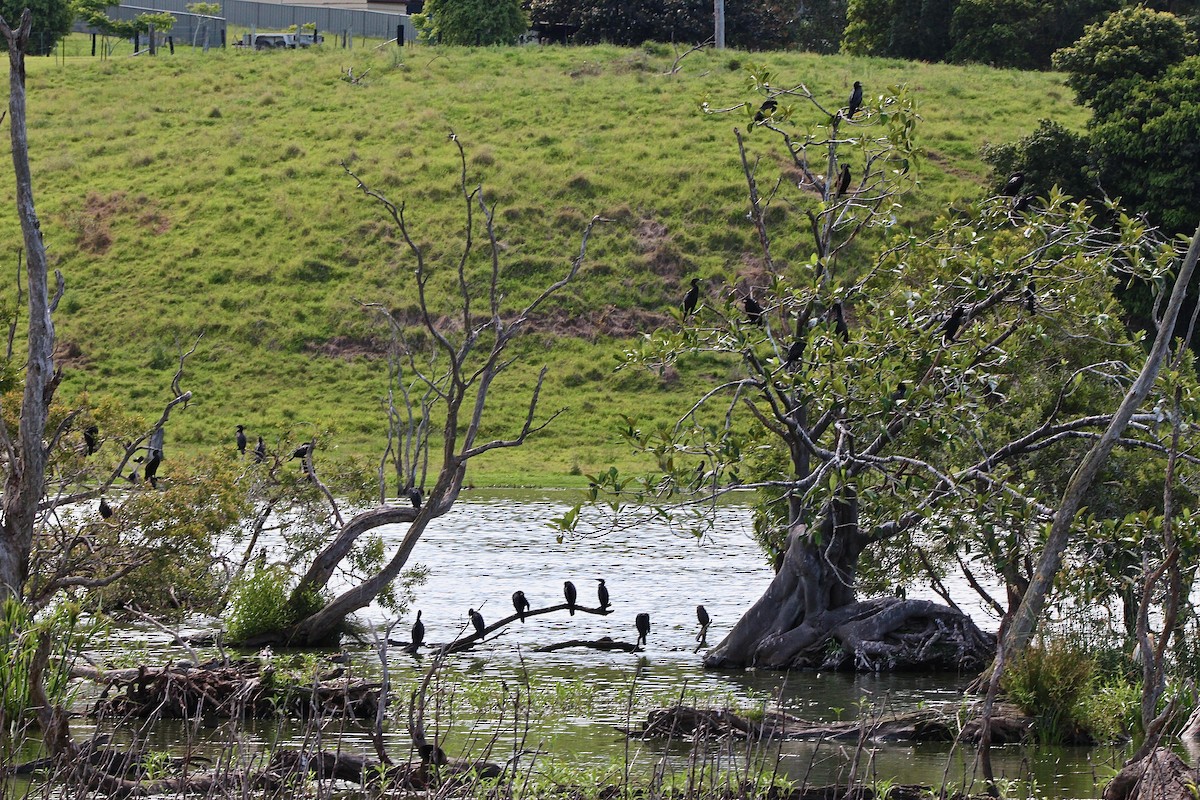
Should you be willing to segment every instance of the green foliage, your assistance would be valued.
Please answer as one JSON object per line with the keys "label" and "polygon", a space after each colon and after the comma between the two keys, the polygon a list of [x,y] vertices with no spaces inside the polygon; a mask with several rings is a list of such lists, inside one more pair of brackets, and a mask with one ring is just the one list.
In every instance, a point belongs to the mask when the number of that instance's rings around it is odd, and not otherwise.
{"label": "green foliage", "polygon": [[1035,720],[1034,735],[1042,744],[1112,743],[1131,734],[1130,721],[1136,718],[1140,692],[1138,688],[1119,680],[1101,681],[1091,656],[1064,639],[1058,638],[1030,647],[1006,668],[1002,687],[1012,701]]}
{"label": "green foliage", "polygon": [[[81,623],[81,609],[76,603],[62,603],[42,619],[34,619],[29,607],[10,596],[0,603],[0,651],[5,655],[0,661],[0,742],[7,744],[7,732],[37,710],[31,693],[31,670],[35,665],[39,645],[44,641],[49,645],[46,667],[42,680],[47,699],[56,706],[65,703],[73,692],[69,671],[73,659],[89,633]],[[5,755],[0,747],[0,756]]]}
{"label": "green foliage", "polygon": [[1075,132],[1052,120],[1042,119],[1034,132],[1011,143],[984,146],[981,158],[993,168],[991,193],[999,195],[1010,176],[1018,171],[1026,176],[1020,193],[1046,197],[1055,185],[1067,195],[1077,199],[1101,200],[1097,182],[1096,170],[1091,161],[1089,139],[1086,135]]}
{"label": "green foliage", "polygon": [[847,14],[848,0],[818,0],[805,3],[804,12],[795,21],[792,36],[795,46],[802,50],[819,53],[837,53],[841,47],[842,37],[847,24]]}
{"label": "green foliage", "polygon": [[[575,41],[581,43],[607,43],[635,46],[647,42],[701,43],[714,37],[713,5],[710,0],[649,0],[633,3],[610,0],[532,0],[528,4],[533,21],[576,27]],[[726,41],[730,46],[751,50],[763,50],[786,47],[791,41],[791,25],[795,5],[781,0],[747,0],[726,4]],[[831,36],[835,46],[841,27],[837,23],[837,6],[845,0],[827,0],[818,11],[822,23],[832,21],[832,29],[812,34],[814,40],[824,42],[824,48],[813,48],[828,53],[828,41]]]}
{"label": "green foliage", "polygon": [[[233,593],[226,618],[226,634],[229,640],[235,643],[245,641],[255,636],[284,630],[299,618],[293,612],[288,603],[288,582],[291,576],[283,566],[263,566],[257,568],[242,580]],[[309,612],[320,608],[320,604],[310,604]]]}
{"label": "green foliage", "polygon": [[[0,0],[0,15],[15,28],[24,9],[30,9],[32,16],[32,26],[27,51],[28,55],[49,55],[60,41],[69,33],[75,17],[75,12],[70,0]],[[0,37],[0,50],[7,50],[7,43]]]}
{"label": "green foliage", "polygon": [[1053,60],[1055,68],[1070,73],[1066,83],[1075,91],[1078,102],[1093,108],[1099,117],[1127,116],[1126,97],[1135,87],[1158,78],[1169,68],[1195,52],[1196,40],[1180,19],[1172,14],[1153,11],[1141,6],[1130,6],[1108,16],[1103,22],[1089,26],[1074,44],[1055,53]]}
{"label": "green foliage", "polygon": [[860,55],[872,55],[935,61],[943,60],[953,44],[950,35],[951,20],[958,0],[849,0],[844,41],[845,52]]}
{"label": "green foliage", "polygon": [[518,0],[427,0],[422,15],[415,21],[424,40],[449,45],[472,45],[476,46],[511,45],[528,29],[528,22]]}

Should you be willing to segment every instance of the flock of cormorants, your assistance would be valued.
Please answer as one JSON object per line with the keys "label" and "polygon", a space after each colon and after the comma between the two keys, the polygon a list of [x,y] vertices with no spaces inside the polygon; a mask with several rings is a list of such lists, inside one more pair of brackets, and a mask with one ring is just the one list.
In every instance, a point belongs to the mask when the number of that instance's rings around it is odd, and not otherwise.
{"label": "flock of cormorants", "polygon": [[[424,643],[426,629],[422,617],[422,612],[418,609],[411,631],[411,640],[405,650],[415,654]],[[635,627],[638,635],[637,646],[645,646],[650,632],[650,615],[642,611],[635,616]],[[531,610],[531,604],[523,591],[519,590],[512,594],[512,603],[519,620],[524,624],[526,614]],[[482,613],[471,607],[468,611],[468,619],[477,636],[482,639],[486,632],[487,626]],[[564,593],[569,613],[573,616],[577,607],[578,593],[573,581],[564,581]],[[598,608],[606,612],[611,604],[609,591],[604,579],[596,579],[597,585]],[[700,632],[697,637],[697,641],[703,641],[711,620],[704,606],[699,604],[696,608],[697,619],[700,625]]]}

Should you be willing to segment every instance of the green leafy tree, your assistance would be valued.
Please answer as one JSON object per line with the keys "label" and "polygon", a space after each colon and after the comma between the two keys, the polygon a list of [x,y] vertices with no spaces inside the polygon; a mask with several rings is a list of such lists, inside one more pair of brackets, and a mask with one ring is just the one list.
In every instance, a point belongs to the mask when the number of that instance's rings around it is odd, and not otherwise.
{"label": "green leafy tree", "polygon": [[932,61],[943,60],[953,44],[950,34],[951,19],[960,0],[850,0],[847,11],[847,22],[843,40],[845,50],[851,54],[884,56]]}
{"label": "green leafy tree", "polygon": [[[75,18],[75,12],[70,0],[3,0],[0,4],[0,16],[7,20],[18,20],[23,10],[27,8],[32,12],[33,26],[29,35],[28,55],[47,55],[52,52],[60,40],[69,33]],[[7,49],[7,44],[0,39],[0,49]]]}
{"label": "green leafy tree", "polygon": [[1068,195],[1077,199],[1103,200],[1103,196],[1099,189],[1096,172],[1090,152],[1090,141],[1087,135],[1071,131],[1052,120],[1042,119],[1034,132],[1011,143],[984,146],[982,159],[992,167],[992,194],[1000,194],[1013,173],[1021,173],[1024,177],[1021,193],[1045,198],[1055,186]]}
{"label": "green leafy tree", "polygon": [[803,11],[796,21],[792,35],[793,42],[800,50],[822,53],[835,53],[839,51],[847,22],[847,0],[817,0],[803,4]]}
{"label": "green leafy tree", "polygon": [[1120,6],[1122,0],[960,0],[954,15],[951,35],[954,41],[948,59],[955,61],[971,61],[1009,67],[1047,69],[1050,65],[1053,52],[1077,40],[1087,25],[1103,18]]}
{"label": "green leafy tree", "polygon": [[1136,6],[1123,9],[1111,15],[1102,22],[1088,27],[1078,41],[1054,54],[1054,68],[1070,73],[1066,83],[1075,91],[1078,102],[1090,107],[1101,117],[1116,112],[1127,114],[1123,107],[1126,95],[1138,84],[1157,79],[1170,67],[1196,51],[1196,40],[1180,19],[1171,14]]}
{"label": "green leafy tree", "polygon": [[528,21],[518,0],[426,0],[423,12],[415,21],[425,40],[444,44],[482,46],[514,44],[520,36],[528,30]]}
{"label": "green leafy tree", "polygon": [[[605,0],[529,0],[529,10],[534,21],[576,27],[575,41],[582,43],[609,43],[635,47],[647,41],[672,42],[699,44],[711,39],[715,33],[712,0],[645,0],[635,3]],[[749,50],[780,49],[792,43],[794,7],[783,0],[728,0],[726,4],[726,41],[731,46]]]}

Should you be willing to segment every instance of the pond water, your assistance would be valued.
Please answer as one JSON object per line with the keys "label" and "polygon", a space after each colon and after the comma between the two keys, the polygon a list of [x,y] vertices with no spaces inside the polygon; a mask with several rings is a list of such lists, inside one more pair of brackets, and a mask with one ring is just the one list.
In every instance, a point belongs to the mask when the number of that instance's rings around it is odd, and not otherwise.
{"label": "pond water", "polygon": [[[438,721],[428,720],[452,755],[478,753],[492,740],[500,752],[511,752],[517,740],[539,751],[538,766],[552,770],[556,762],[605,774],[628,763],[640,770],[687,761],[687,747],[654,742],[629,744],[613,727],[639,724],[651,708],[683,699],[703,706],[776,707],[809,720],[857,719],[864,709],[886,706],[900,710],[961,701],[968,676],[861,675],[703,670],[696,648],[696,604],[704,603],[712,619],[708,642],[715,645],[768,584],[772,575],[751,536],[750,508],[735,502],[717,507],[714,532],[700,541],[659,522],[558,543],[547,522],[567,510],[573,493],[467,493],[452,513],[433,524],[413,554],[413,561],[429,567],[428,581],[417,588],[413,611],[421,609],[428,643],[451,641],[468,623],[467,608],[478,608],[489,621],[511,613],[511,593],[522,589],[536,608],[562,602],[563,580],[575,582],[582,604],[595,606],[595,578],[606,578],[615,612],[608,616],[555,613],[508,626],[495,638],[449,660],[440,684]],[[993,760],[998,772],[1015,779],[1034,779],[1040,792],[1051,797],[1093,797],[1120,754],[1109,749],[1000,747]],[[877,745],[863,756],[859,771],[907,783],[969,782],[974,772],[973,756],[942,745]],[[817,784],[845,781],[853,747],[788,742],[767,754],[785,775]],[[577,649],[538,654],[533,648],[571,639],[635,640],[634,616],[641,611],[651,614],[652,630],[643,653],[610,653]],[[95,656],[102,659],[141,645],[153,649],[149,662],[186,657],[159,632],[140,628],[121,631]],[[430,664],[392,648],[387,657],[397,696],[405,699]],[[996,628],[966,583],[947,584],[956,601],[984,628]],[[373,752],[366,730],[331,720],[343,750]],[[376,677],[380,660],[369,644],[349,644],[352,671]],[[306,734],[299,728],[260,725],[245,734],[264,743]],[[409,746],[401,711],[387,738],[391,751],[402,755]],[[166,724],[151,734],[151,742],[167,748],[182,730]],[[520,689],[528,730],[512,721],[513,692]],[[376,628],[390,621],[382,609],[370,608],[362,618]],[[412,611],[392,636],[407,641]],[[382,531],[386,542],[403,534],[400,528]],[[936,594],[916,588],[908,596],[936,598]],[[319,663],[324,654],[294,657]]]}

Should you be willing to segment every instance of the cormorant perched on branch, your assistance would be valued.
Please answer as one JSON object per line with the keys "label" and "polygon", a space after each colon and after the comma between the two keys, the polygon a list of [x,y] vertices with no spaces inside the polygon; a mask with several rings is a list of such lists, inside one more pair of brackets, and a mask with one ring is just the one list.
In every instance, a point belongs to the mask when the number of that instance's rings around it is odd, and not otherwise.
{"label": "cormorant perched on branch", "polygon": [[83,432],[83,438],[86,450],[85,455],[91,455],[98,450],[99,444],[99,428],[95,423],[85,428]]}
{"label": "cormorant perched on branch", "polygon": [[691,281],[691,287],[685,296],[682,305],[683,316],[685,319],[694,313],[699,301],[699,279],[694,277]]}
{"label": "cormorant perched on branch", "polygon": [[763,307],[755,300],[752,293],[748,293],[743,299],[743,303],[747,318],[747,323],[762,326],[762,318],[764,311]]}
{"label": "cormorant perched on branch", "polygon": [[851,171],[849,165],[843,165],[839,180],[837,186],[836,196],[840,197],[845,194],[849,188],[851,181]]}
{"label": "cormorant perched on branch", "polygon": [[1002,190],[1002,195],[1013,197],[1017,196],[1021,189],[1025,181],[1025,176],[1023,172],[1018,171],[1013,173],[1009,178]]}
{"label": "cormorant perched on branch", "polygon": [[842,338],[844,342],[848,342],[850,338],[848,326],[846,322],[842,303],[838,302],[833,305],[829,311],[829,317],[834,324],[835,333]]}
{"label": "cormorant perched on branch", "polygon": [[145,464],[143,473],[146,480],[150,482],[153,488],[158,488],[157,470],[162,460],[162,455],[160,450],[152,450],[149,458]]}
{"label": "cormorant perched on branch", "polygon": [[787,352],[785,366],[791,367],[802,359],[806,348],[806,339],[802,338],[797,338],[790,346]]}
{"label": "cormorant perched on branch", "polygon": [[754,123],[761,123],[774,114],[778,107],[778,102],[774,99],[766,99],[760,106],[754,117]]}
{"label": "cormorant perched on branch", "polygon": [[596,579],[598,582],[597,590],[599,606],[602,609],[607,609],[610,604],[610,599],[609,592],[606,586],[604,579]]}
{"label": "cormorant perched on branch", "polygon": [[240,424],[236,426],[236,443],[239,454],[244,455],[247,444],[247,439],[244,432],[244,426]]}
{"label": "cormorant perched on branch", "polygon": [[566,581],[564,584],[564,594],[567,602],[569,614],[572,616],[574,615],[575,607],[577,596],[577,591],[575,585],[570,581]]}
{"label": "cormorant perched on branch", "polygon": [[1012,203],[1012,210],[1015,212],[1023,212],[1028,210],[1033,199],[1033,194],[1025,194],[1015,197]]}
{"label": "cormorant perched on branch", "polygon": [[266,449],[264,441],[260,434],[257,439],[257,444],[254,451],[254,457],[255,463],[264,463],[266,456]]}
{"label": "cormorant perched on branch", "polygon": [[861,107],[863,98],[863,90],[861,82],[856,80],[853,84],[853,90],[848,101],[847,118],[852,119]]}
{"label": "cormorant perched on branch", "polygon": [[107,504],[106,500],[103,496],[100,498],[99,509],[99,513],[103,519],[108,519],[112,517],[113,513],[113,509]]}
{"label": "cormorant perched on branch", "polygon": [[637,644],[643,646],[647,644],[647,639],[650,628],[650,618],[649,614],[644,612],[636,615],[635,619],[635,623],[638,634]]}
{"label": "cormorant perched on branch", "polygon": [[425,627],[421,619],[421,611],[418,610],[411,632],[411,648],[414,653],[423,643],[425,632]]}
{"label": "cormorant perched on branch", "polygon": [[518,590],[512,594],[512,602],[520,620],[523,623],[525,619],[525,614],[530,608],[530,603],[527,599],[523,591]]}
{"label": "cormorant perched on branch", "polygon": [[707,627],[711,621],[708,613],[704,605],[701,604],[696,606],[696,613],[699,624],[703,627]]}
{"label": "cormorant perched on branch", "polygon": [[307,442],[296,449],[289,458],[289,460],[297,458],[305,458],[310,454],[313,448],[313,442]]}
{"label": "cormorant perched on branch", "polygon": [[962,306],[956,306],[947,320],[942,326],[943,344],[949,344],[954,342],[962,324],[965,310]]}
{"label": "cormorant perched on branch", "polygon": [[477,633],[481,635],[484,633],[486,626],[481,613],[471,608],[468,613],[472,625]]}
{"label": "cormorant perched on branch", "polygon": [[1035,314],[1037,309],[1036,302],[1036,286],[1035,281],[1030,280],[1026,288],[1024,293],[1026,309],[1030,314]]}

